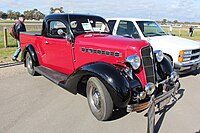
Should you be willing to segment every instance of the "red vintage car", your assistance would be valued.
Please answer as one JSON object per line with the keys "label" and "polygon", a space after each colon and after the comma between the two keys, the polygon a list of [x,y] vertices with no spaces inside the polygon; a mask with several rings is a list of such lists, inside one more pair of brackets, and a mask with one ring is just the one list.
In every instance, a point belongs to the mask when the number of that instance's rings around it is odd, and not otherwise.
{"label": "red vintage car", "polygon": [[140,111],[149,107],[149,102],[152,96],[156,97],[155,104],[165,103],[179,87],[178,75],[174,72],[170,64],[163,56],[162,51],[153,51],[152,47],[146,41],[129,39],[128,38],[112,36],[107,23],[102,17],[93,15],[69,14],[53,14],[45,17],[41,33],[27,33],[29,32],[20,33],[20,38],[22,51],[22,59],[28,71],[31,75],[41,74],[58,85],[75,94],[77,94],[78,90],[85,90],[89,106],[94,116],[99,120],[106,120],[110,118],[114,108],[122,108],[127,107],[127,111]]}

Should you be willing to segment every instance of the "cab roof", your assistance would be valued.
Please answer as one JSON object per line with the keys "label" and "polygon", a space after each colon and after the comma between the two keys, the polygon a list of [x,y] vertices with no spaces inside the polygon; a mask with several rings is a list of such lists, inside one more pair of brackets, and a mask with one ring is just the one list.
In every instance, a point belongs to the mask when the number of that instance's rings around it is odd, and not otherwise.
{"label": "cab roof", "polygon": [[70,18],[77,18],[82,17],[89,18],[96,17],[94,18],[104,19],[101,17],[96,15],[84,14],[71,14],[73,13],[68,14],[64,14],[60,13],[62,14],[53,14],[47,15],[44,19],[44,20],[51,19],[55,19],[53,18],[58,19],[63,19],[61,18],[66,19],[69,17]]}
{"label": "cab roof", "polygon": [[107,22],[109,20],[122,20],[135,21],[155,21],[150,19],[136,18],[106,18]]}

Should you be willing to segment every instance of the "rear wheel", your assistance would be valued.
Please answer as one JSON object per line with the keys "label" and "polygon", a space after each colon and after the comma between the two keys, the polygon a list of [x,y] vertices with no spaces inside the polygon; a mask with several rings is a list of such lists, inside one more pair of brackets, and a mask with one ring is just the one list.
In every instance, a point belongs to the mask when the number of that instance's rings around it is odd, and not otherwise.
{"label": "rear wheel", "polygon": [[113,110],[113,102],[111,97],[109,93],[104,85],[99,79],[95,77],[91,77],[87,82],[86,92],[87,94],[87,98],[90,109],[93,114],[97,119],[102,121],[107,120],[111,117]]}
{"label": "rear wheel", "polygon": [[35,71],[32,58],[31,57],[29,52],[27,52],[26,57],[26,64],[28,73],[33,76],[37,75],[38,73]]}

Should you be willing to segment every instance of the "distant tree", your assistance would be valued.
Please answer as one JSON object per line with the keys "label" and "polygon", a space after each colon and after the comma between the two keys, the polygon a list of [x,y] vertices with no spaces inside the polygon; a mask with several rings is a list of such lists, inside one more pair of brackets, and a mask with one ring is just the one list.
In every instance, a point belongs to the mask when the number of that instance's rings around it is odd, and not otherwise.
{"label": "distant tree", "polygon": [[38,20],[43,19],[45,15],[41,12],[39,11],[38,11],[34,13],[33,16],[36,20]]}
{"label": "distant tree", "polygon": [[166,24],[167,20],[168,19],[163,19],[162,22],[164,24]]}
{"label": "distant tree", "polygon": [[7,11],[8,18],[13,19],[17,19],[18,17],[19,15],[20,17],[20,12],[17,12],[10,10]]}
{"label": "distant tree", "polygon": [[17,17],[18,18],[21,14],[21,13],[17,11],[16,13],[15,11],[15,13]]}
{"label": "distant tree", "polygon": [[1,19],[7,19],[8,17],[9,16],[5,13],[3,13],[1,17],[3,18]]}
{"label": "distant tree", "polygon": [[61,12],[59,13],[64,13],[63,8],[64,7],[56,8],[51,7],[50,10],[50,14],[56,13],[54,12],[57,11],[57,10]]}
{"label": "distant tree", "polygon": [[24,11],[25,18],[29,20],[33,19],[33,15],[31,11],[32,10],[26,10],[28,11]]}
{"label": "distant tree", "polygon": [[24,11],[24,16],[25,14],[26,19],[30,20],[34,19],[38,20],[43,19],[45,15],[41,12],[36,9],[32,9],[34,10],[30,10]]}
{"label": "distant tree", "polygon": [[173,23],[177,24],[178,22],[178,20],[174,20]]}
{"label": "distant tree", "polygon": [[1,10],[0,13],[0,19],[2,16],[3,12]]}
{"label": "distant tree", "polygon": [[172,23],[172,21],[168,20],[167,23]]}

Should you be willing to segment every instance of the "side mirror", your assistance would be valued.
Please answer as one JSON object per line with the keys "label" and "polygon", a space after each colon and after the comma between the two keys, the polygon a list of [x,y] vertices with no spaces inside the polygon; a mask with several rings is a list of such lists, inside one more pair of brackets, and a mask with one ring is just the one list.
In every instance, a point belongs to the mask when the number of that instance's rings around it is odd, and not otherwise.
{"label": "side mirror", "polygon": [[65,35],[66,33],[61,29],[60,28],[57,32],[58,35]]}
{"label": "side mirror", "polygon": [[74,38],[72,34],[70,33],[66,33],[61,29],[60,28],[57,32],[58,35],[62,35],[65,36],[66,40],[73,44],[74,42]]}

